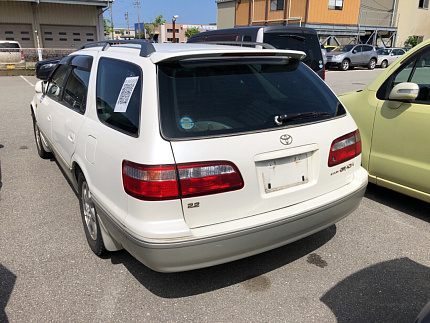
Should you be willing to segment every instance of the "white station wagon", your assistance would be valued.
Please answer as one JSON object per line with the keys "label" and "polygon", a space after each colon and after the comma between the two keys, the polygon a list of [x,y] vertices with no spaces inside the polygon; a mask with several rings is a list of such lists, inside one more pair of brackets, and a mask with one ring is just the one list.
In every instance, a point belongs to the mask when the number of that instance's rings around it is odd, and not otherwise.
{"label": "white station wagon", "polygon": [[279,247],[329,227],[355,210],[363,197],[367,183],[367,173],[361,166],[361,140],[355,122],[334,94],[314,72],[301,62],[304,52],[202,44],[154,44],[135,41],[115,41],[88,43],[61,61],[46,82],[38,81],[31,107],[38,154],[44,158],[53,153],[78,191],[86,239],[96,255],[124,248],[145,265],[157,271],[170,272],[190,270],[228,262]]}

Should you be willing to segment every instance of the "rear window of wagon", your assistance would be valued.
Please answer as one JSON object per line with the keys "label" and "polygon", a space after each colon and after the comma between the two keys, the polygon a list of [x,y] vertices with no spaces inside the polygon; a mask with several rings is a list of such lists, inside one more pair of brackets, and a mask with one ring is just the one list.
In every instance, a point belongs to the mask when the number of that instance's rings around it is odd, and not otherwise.
{"label": "rear window of wagon", "polygon": [[299,118],[284,122],[281,127],[325,120],[345,114],[345,110],[336,97],[319,77],[302,63],[294,62],[287,64],[274,63],[269,60],[262,62],[249,62],[238,60],[219,62],[201,61],[197,64],[161,63],[158,67],[159,92],[161,131],[164,137],[170,139],[178,139],[224,135],[256,131],[272,130],[280,127],[274,120],[277,116],[289,114],[306,113],[315,113],[319,115],[313,118]]}

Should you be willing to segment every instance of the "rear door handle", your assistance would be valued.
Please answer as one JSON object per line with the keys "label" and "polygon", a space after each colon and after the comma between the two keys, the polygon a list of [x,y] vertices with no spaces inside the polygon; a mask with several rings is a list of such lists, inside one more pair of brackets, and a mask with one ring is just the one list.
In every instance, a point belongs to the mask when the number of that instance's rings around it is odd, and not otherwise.
{"label": "rear door handle", "polygon": [[73,143],[74,143],[75,139],[75,135],[74,133],[69,131],[68,136],[68,140]]}

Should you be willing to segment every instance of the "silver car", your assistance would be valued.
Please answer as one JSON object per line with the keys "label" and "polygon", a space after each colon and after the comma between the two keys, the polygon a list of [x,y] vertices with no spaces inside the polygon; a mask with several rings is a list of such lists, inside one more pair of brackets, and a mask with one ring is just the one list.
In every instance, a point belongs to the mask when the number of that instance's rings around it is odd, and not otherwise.
{"label": "silver car", "polygon": [[377,51],[378,55],[378,60],[376,65],[382,68],[385,68],[392,63],[398,58],[405,53],[406,53],[406,50],[402,48],[382,48],[384,49],[380,49]]}
{"label": "silver car", "polygon": [[364,44],[360,44],[356,45],[350,45],[340,46],[335,49],[327,54],[327,68],[334,67],[338,68],[344,71],[348,70],[350,67],[361,66],[366,66],[370,69],[374,69],[377,63],[378,55],[374,47],[370,45]]}
{"label": "silver car", "polygon": [[10,41],[0,40],[0,68],[5,67],[10,68],[21,67],[25,67],[25,63],[24,54],[19,43],[16,41]]}

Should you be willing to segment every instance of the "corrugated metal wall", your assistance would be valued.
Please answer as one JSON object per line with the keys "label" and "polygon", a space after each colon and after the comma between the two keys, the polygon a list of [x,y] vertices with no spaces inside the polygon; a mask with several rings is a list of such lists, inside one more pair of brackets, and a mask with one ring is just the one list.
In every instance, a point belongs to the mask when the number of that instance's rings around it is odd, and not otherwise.
{"label": "corrugated metal wall", "polygon": [[17,23],[21,24],[26,23],[33,23],[33,16],[31,7],[31,3],[27,2],[11,1],[0,1],[0,23]]}
{"label": "corrugated metal wall", "polygon": [[314,0],[310,0],[308,18],[308,23],[318,23],[340,25],[357,25],[360,7],[360,0],[346,0],[343,2],[343,6],[342,10],[328,10],[328,1]]}
{"label": "corrugated metal wall", "polygon": [[[0,40],[7,37],[12,38],[20,42],[22,46],[29,47],[37,47],[36,35],[34,31],[38,29],[40,42],[44,48],[47,44],[43,43],[42,25],[45,32],[48,27],[55,33],[56,27],[61,27],[61,32],[67,31],[67,35],[75,36],[79,33],[85,36],[88,32],[96,35],[86,37],[67,37],[67,44],[63,41],[54,42],[56,49],[64,43],[65,48],[75,47],[77,42],[73,39],[90,39],[99,40],[100,36],[103,32],[103,20],[99,18],[100,7],[92,5],[77,5],[50,3],[40,3],[21,1],[8,1],[0,0],[0,32],[4,31],[0,36]],[[28,36],[28,30],[32,31]],[[27,34],[21,37],[24,32]]]}
{"label": "corrugated metal wall", "polygon": [[81,5],[68,5],[48,3],[40,3],[37,10],[38,19],[39,24],[64,25],[69,25],[96,26],[98,22],[97,20],[98,16],[97,6]]}

